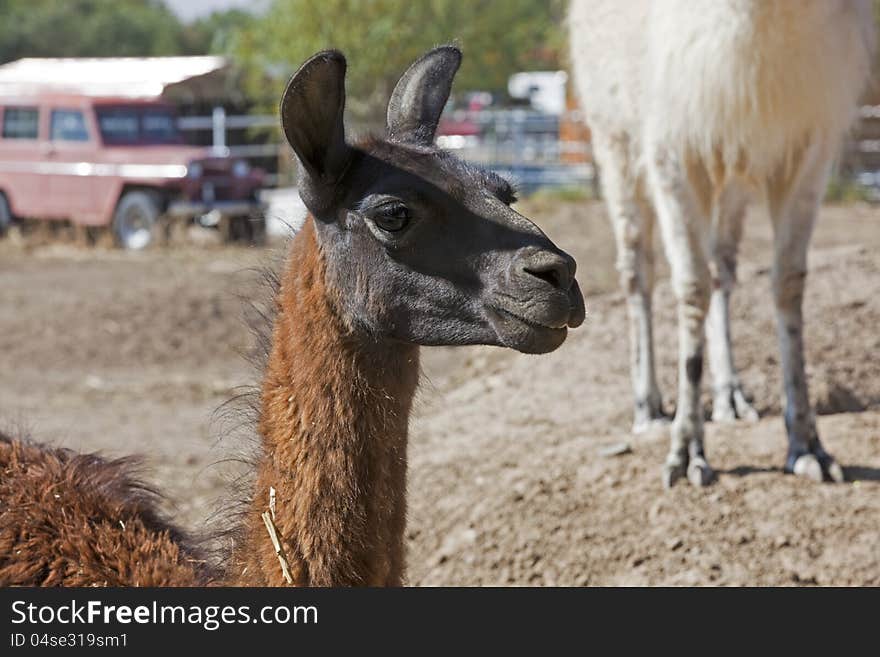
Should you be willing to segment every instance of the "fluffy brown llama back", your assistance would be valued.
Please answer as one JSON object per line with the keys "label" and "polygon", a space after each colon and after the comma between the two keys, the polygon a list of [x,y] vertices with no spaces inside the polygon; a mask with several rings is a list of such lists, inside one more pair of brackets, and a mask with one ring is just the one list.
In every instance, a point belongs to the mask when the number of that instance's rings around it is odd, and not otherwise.
{"label": "fluffy brown llama back", "polygon": [[158,496],[135,477],[133,459],[106,460],[97,456],[48,447],[0,434],[0,586],[190,586],[211,580],[209,571],[181,532],[163,520],[157,509]]}
{"label": "fluffy brown llama back", "polygon": [[400,585],[404,568],[404,549],[406,457],[408,415],[418,379],[418,348],[411,345],[372,342],[347,328],[338,311],[339,300],[325,279],[324,258],[317,244],[313,222],[310,218],[294,240],[278,295],[272,346],[263,381],[260,432],[263,443],[251,509],[245,516],[243,538],[233,553],[229,583],[245,585],[284,585],[282,570],[260,515],[268,509],[270,486],[276,490],[276,525],[281,535],[294,584],[315,586],[342,585]]}

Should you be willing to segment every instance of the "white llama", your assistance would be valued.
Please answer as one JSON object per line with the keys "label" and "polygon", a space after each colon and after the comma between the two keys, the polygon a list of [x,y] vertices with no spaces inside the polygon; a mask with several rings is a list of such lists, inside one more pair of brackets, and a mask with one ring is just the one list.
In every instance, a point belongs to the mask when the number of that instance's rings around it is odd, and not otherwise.
{"label": "white llama", "polygon": [[707,0],[697,3],[680,0],[573,0],[569,16],[572,59],[577,87],[593,136],[594,153],[601,168],[604,197],[615,229],[621,283],[628,298],[636,431],[664,417],[654,371],[651,317],[653,223],[656,215],[671,268],[678,308],[680,357],[677,411],[671,426],[671,448],[662,473],[666,487],[685,475],[695,485],[706,485],[714,476],[704,454],[700,395],[705,329],[714,384],[713,420],[756,419],[743,393],[733,365],[728,310],[746,201],[753,195],[766,201],[776,241],[772,277],[786,398],[785,422],[790,443],[784,470],[814,479],[843,480],[843,470],[821,446],[808,396],[803,351],[802,303],[807,266],[807,248],[832,161],[852,120],[870,70],[874,46],[874,26],[870,0]]}

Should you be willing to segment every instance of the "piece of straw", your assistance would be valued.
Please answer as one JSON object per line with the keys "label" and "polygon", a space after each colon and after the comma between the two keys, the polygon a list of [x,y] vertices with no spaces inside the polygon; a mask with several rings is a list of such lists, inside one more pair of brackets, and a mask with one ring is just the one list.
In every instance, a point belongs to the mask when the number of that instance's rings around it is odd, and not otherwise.
{"label": "piece of straw", "polygon": [[277,530],[269,512],[264,512],[261,516],[265,524],[277,556],[279,560],[283,576],[288,584],[293,583],[292,577],[290,573],[289,565],[286,556],[278,538]]}

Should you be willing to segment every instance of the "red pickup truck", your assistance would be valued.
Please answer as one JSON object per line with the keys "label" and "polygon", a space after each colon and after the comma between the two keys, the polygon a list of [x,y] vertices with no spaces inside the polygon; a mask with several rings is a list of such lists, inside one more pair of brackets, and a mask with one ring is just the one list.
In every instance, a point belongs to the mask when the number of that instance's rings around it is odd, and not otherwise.
{"label": "red pickup truck", "polygon": [[185,145],[177,128],[177,118],[172,106],[159,100],[139,100],[53,93],[16,97],[0,97],[0,234],[16,217],[51,220],[66,220],[84,226],[110,226],[119,246],[131,249],[145,248],[155,237],[161,218],[172,218],[225,227],[232,235],[257,238],[263,234],[263,207],[256,198],[264,173],[249,167],[246,161],[214,153],[211,149]]}

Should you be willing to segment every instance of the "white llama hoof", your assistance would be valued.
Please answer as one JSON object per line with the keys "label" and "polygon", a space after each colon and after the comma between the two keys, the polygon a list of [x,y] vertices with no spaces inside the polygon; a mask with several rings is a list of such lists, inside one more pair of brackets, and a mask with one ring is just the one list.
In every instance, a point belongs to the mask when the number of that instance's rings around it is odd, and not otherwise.
{"label": "white llama hoof", "polygon": [[685,477],[687,473],[687,464],[684,462],[667,460],[663,467],[662,474],[662,480],[664,489],[671,489],[679,479],[681,479]]}
{"label": "white llama hoof", "polygon": [[707,486],[713,482],[715,477],[714,471],[705,459],[700,457],[693,457],[690,462],[687,469],[687,477],[690,483],[696,487],[703,487]]}
{"label": "white llama hoof", "polygon": [[817,457],[811,453],[806,453],[797,458],[792,469],[793,474],[817,482],[821,483],[824,479],[822,468]]}
{"label": "white llama hoof", "polygon": [[755,422],[759,419],[759,415],[755,408],[748,402],[740,386],[736,386],[732,390],[726,391],[722,394],[716,395],[713,402],[712,421],[720,423],[731,423],[740,420],[751,422]]}
{"label": "white llama hoof", "polygon": [[835,483],[844,483],[845,477],[843,469],[835,460],[831,459],[826,466],[826,472],[830,480]]}
{"label": "white llama hoof", "polygon": [[845,480],[845,473],[840,464],[820,446],[813,447],[814,451],[796,456],[790,454],[787,460],[785,471],[817,482],[827,481],[842,484]]}

